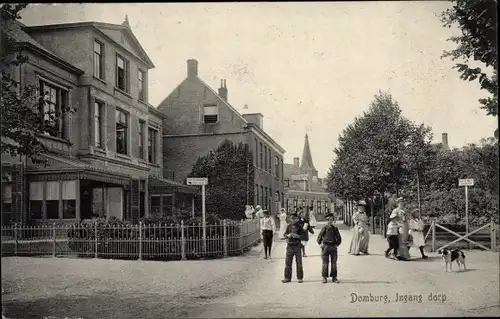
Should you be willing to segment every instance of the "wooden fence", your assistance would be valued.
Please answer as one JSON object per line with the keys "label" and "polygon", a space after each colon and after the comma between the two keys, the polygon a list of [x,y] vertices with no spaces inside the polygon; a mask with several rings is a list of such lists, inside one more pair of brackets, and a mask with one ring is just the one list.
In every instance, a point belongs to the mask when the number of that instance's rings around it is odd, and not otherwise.
{"label": "wooden fence", "polygon": [[102,225],[95,223],[91,223],[72,225],[63,225],[31,226],[15,225],[1,228],[2,242],[2,256],[32,256],[37,255],[70,256],[101,258],[172,260],[222,257],[242,254],[260,241],[259,226],[259,220],[224,221],[219,224],[206,226],[206,239],[203,238],[203,228],[201,224],[189,225],[179,224],[143,225]]}

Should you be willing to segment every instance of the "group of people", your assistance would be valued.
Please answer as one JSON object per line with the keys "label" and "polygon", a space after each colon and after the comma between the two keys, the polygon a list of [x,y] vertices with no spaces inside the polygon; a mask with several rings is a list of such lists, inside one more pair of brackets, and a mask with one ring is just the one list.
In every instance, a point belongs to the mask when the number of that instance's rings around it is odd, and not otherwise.
{"label": "group of people", "polygon": [[[389,218],[386,235],[389,246],[385,253],[386,258],[391,258],[390,254],[392,249],[392,257],[399,259],[403,258],[397,253],[401,244],[401,239],[403,231],[403,224],[407,219],[404,209],[404,204],[405,202],[403,198],[398,198],[397,203],[398,207],[393,210]],[[415,247],[419,248],[422,258],[427,259],[428,257],[424,254],[425,240],[423,233],[424,224],[419,216],[418,211],[413,211],[412,216],[408,222],[409,233],[408,248]]]}
{"label": "group of people", "polygon": [[[285,266],[283,284],[291,281],[293,260],[295,258],[298,283],[302,283],[304,274],[302,263],[302,258],[307,257],[305,249],[309,240],[309,234],[314,234],[316,222],[313,206],[306,210],[301,207],[296,212],[287,214],[286,209],[281,209],[277,218],[280,224],[278,229],[275,219],[268,210],[263,210],[259,204],[255,210],[251,207],[252,212],[246,214],[247,218],[259,218],[261,234],[265,253],[264,259],[271,258],[271,251],[274,235],[279,230],[279,237],[286,240],[287,244],[285,258]],[[321,250],[323,283],[327,283],[330,276],[333,282],[338,283],[337,270],[338,247],[342,242],[342,238],[338,228],[334,224],[334,216],[331,212],[325,215],[327,223],[321,230],[316,238]],[[366,201],[358,201],[357,209],[352,218],[354,223],[352,230],[353,234],[348,254],[354,255],[369,254],[369,246],[370,238],[368,217],[366,213]],[[398,250],[401,244],[401,236],[403,229],[403,224],[407,219],[404,209],[404,198],[397,198],[398,207],[392,211],[387,228],[387,239],[389,246],[384,255],[389,259],[391,250],[394,256],[399,259]],[[415,211],[408,223],[411,246],[418,247],[423,259],[427,258],[424,252],[425,242],[423,234],[423,223]],[[246,212],[250,212],[249,206]]]}

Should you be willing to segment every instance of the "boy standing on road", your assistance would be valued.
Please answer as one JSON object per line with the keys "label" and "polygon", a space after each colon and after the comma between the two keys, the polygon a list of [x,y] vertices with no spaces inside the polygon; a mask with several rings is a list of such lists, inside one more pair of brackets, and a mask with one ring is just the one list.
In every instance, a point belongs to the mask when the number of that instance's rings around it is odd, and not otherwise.
{"label": "boy standing on road", "polygon": [[297,278],[299,283],[303,283],[303,274],[301,240],[301,236],[304,231],[300,224],[297,222],[299,221],[298,216],[295,212],[290,215],[290,223],[287,227],[285,231],[284,235],[287,240],[286,254],[285,259],[285,263],[284,278],[281,283],[287,283],[291,281],[292,273],[292,265],[293,259],[295,256],[297,271]]}
{"label": "boy standing on road", "polygon": [[333,214],[329,213],[325,215],[327,222],[327,226],[323,227],[318,236],[317,241],[321,248],[322,264],[322,271],[323,283],[327,283],[329,263],[331,259],[331,266],[330,277],[332,277],[332,282],[339,283],[337,276],[337,262],[338,254],[337,247],[341,244],[342,240],[340,233],[337,227],[333,223],[334,218]]}

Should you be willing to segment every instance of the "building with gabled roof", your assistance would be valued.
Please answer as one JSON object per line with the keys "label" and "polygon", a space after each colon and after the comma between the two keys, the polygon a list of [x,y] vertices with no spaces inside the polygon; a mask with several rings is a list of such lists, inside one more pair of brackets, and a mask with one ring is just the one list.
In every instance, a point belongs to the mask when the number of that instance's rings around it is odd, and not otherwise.
{"label": "building with gabled roof", "polygon": [[298,157],[294,157],[294,164],[284,164],[285,192],[285,206],[288,212],[292,212],[296,211],[301,207],[307,209],[312,206],[315,212],[317,220],[323,220],[325,213],[329,212],[331,207],[331,199],[323,184],[323,180],[318,177],[318,172],[314,166],[310,146],[308,135],[306,133],[301,164]]}
{"label": "building with gabled roof", "polygon": [[[88,22],[33,26],[27,26],[17,21],[10,21],[1,31],[21,46],[22,54],[28,56],[28,61],[10,70],[22,89],[27,85],[34,85],[45,94],[45,102],[38,111],[44,122],[44,133],[36,137],[48,148],[48,152],[40,156],[50,165],[38,165],[19,157],[15,158],[2,154],[2,170],[11,177],[2,180],[2,222],[72,222],[96,216],[113,217],[134,221],[147,216],[152,211],[164,208],[162,213],[171,213],[174,208],[192,206],[192,197],[200,192],[197,188],[179,184],[163,178],[163,156],[161,138],[164,115],[148,103],[148,72],[154,65],[134,35],[126,18],[122,24]],[[48,115],[49,111],[60,112],[62,116],[54,120]],[[74,109],[74,113],[64,112],[67,107]]]}
{"label": "building with gabled roof", "polygon": [[[236,144],[242,142],[248,146],[253,155],[255,171],[255,179],[247,181],[247,205],[259,205],[273,212],[277,212],[284,202],[283,175],[283,157],[285,150],[270,136],[265,132],[263,124],[263,114],[259,113],[240,114],[236,108],[229,102],[226,80],[221,80],[220,88],[216,91],[198,76],[198,61],[190,58],[187,62],[187,76],[159,105],[157,109],[165,115],[163,123],[163,143],[165,176],[178,182],[185,183],[187,178],[198,158],[217,148],[226,138]],[[242,212],[246,207],[242,206]]]}

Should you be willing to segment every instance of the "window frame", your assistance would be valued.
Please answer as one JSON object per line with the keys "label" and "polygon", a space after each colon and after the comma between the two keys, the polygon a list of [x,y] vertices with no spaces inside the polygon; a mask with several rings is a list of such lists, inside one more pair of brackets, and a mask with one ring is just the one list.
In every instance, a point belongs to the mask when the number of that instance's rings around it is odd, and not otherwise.
{"label": "window frame", "polygon": [[[129,137],[130,121],[130,113],[129,113],[122,109],[117,107],[115,110],[115,152],[118,154],[124,155],[128,156],[130,154],[129,145],[129,141],[130,135]],[[125,152],[123,153],[118,151],[118,134],[119,130],[118,125],[123,126],[120,130],[123,129],[125,136],[125,143],[124,141]],[[125,117],[125,122],[121,122],[121,116],[118,116],[118,114],[122,115],[122,113]]]}
{"label": "window frame", "polygon": [[[36,106],[42,121],[42,128],[46,134],[53,137],[68,140],[68,137],[66,131],[67,124],[66,119],[66,108],[69,104],[69,89],[44,78],[40,77],[38,79],[38,86],[43,102]],[[45,87],[52,89],[56,92],[56,99],[55,104],[50,100],[47,100],[45,94]],[[56,117],[53,121],[50,118],[46,121],[45,116],[47,104],[51,104],[48,106],[50,112],[50,105],[55,105],[53,113],[56,113]],[[45,130],[47,124],[46,122],[52,121],[56,123],[54,126],[50,126],[57,132],[56,136]],[[51,97],[50,90],[48,95]],[[56,129],[53,128],[55,125]]]}
{"label": "window frame", "polygon": [[[105,102],[102,101],[98,99],[94,99],[94,146],[99,149],[104,150],[106,145],[104,137],[104,132],[105,114],[104,116],[105,108]],[[99,132],[100,136],[99,137],[99,144],[97,140],[96,132]]]}
{"label": "window frame", "polygon": [[138,158],[142,160],[146,160],[145,147],[145,137],[146,129],[145,131],[146,125],[146,121],[142,119],[138,119],[139,126],[138,136],[139,135],[138,141],[139,139],[138,152]]}
{"label": "window frame", "polygon": [[[206,124],[211,125],[218,124],[219,122],[219,107],[217,103],[204,103],[203,106],[203,123]],[[205,111],[207,107],[215,107],[217,111],[217,114],[215,115],[211,114],[207,115],[205,113],[206,113]],[[207,122],[207,117],[213,116],[211,117],[216,116],[216,121],[211,121]]]}
{"label": "window frame", "polygon": [[151,164],[158,164],[158,138],[159,130],[149,125],[148,130],[148,163]]}
{"label": "window frame", "polygon": [[[105,80],[104,55],[104,44],[100,41],[96,39],[94,39],[93,54],[93,63],[94,65],[93,76],[101,80]],[[96,44],[99,45],[100,49],[100,53],[96,53]],[[97,70],[96,61],[96,56],[98,56],[97,60],[99,61],[99,69]],[[97,71],[100,74],[96,74],[96,70]]]}
{"label": "window frame", "polygon": [[[146,82],[146,72],[140,69],[138,69],[138,101],[142,102],[146,102],[147,101]],[[142,92],[142,97],[141,95]]]}
{"label": "window frame", "polygon": [[[129,93],[130,71],[130,64],[128,60],[126,59],[121,55],[117,53],[116,56],[115,62],[116,66],[115,71],[115,76],[116,80],[115,82],[115,86],[117,89],[126,93]],[[120,76],[119,71],[120,69],[119,64],[119,60],[123,60],[123,70],[124,75],[123,84],[123,88],[120,87]]]}

